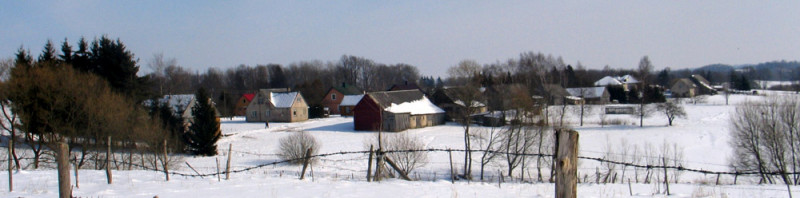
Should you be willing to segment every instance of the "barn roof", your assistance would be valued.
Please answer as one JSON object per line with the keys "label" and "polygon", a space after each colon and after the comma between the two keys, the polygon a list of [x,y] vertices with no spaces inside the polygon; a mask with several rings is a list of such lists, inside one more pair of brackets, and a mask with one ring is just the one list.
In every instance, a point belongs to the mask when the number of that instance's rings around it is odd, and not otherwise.
{"label": "barn roof", "polygon": [[340,106],[354,106],[362,99],[364,95],[362,94],[358,94],[360,95],[345,95],[342,100],[340,104]]}
{"label": "barn roof", "polygon": [[427,114],[432,113],[443,113],[444,111],[440,108],[434,105],[422,92],[417,89],[412,90],[389,91],[379,92],[372,92],[367,94],[384,110],[396,113]]}
{"label": "barn roof", "polygon": [[296,97],[298,96],[298,92],[285,92],[281,93],[271,92],[271,98],[270,102],[272,103],[274,107],[279,108],[287,108],[291,107],[294,102]]}
{"label": "barn roof", "polygon": [[599,86],[616,85],[620,85],[622,84],[617,78],[609,76],[605,76],[607,77],[604,77],[594,83],[595,86]]}

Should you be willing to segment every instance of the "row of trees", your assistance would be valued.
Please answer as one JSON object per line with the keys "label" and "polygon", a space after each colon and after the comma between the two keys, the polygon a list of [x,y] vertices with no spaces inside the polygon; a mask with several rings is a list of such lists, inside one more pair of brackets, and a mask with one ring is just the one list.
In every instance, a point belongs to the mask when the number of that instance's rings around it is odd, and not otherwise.
{"label": "row of trees", "polygon": [[[48,41],[39,57],[34,60],[29,52],[20,47],[14,60],[4,60],[0,66],[0,107],[3,113],[2,129],[10,133],[10,142],[24,141],[33,153],[33,167],[37,169],[44,150],[52,150],[59,142],[67,142],[72,150],[80,152],[75,157],[77,167],[92,164],[98,169],[110,165],[104,162],[109,156],[103,152],[107,145],[112,145],[118,152],[129,157],[123,157],[128,164],[132,164],[134,154],[162,153],[169,144],[170,152],[187,152],[203,155],[216,155],[215,141],[219,138],[219,122],[215,117],[214,108],[208,96],[201,90],[198,94],[198,102],[193,111],[197,119],[190,121],[191,127],[185,128],[185,122],[166,104],[144,103],[145,99],[152,96],[147,92],[148,78],[137,76],[138,68],[132,54],[120,40],[113,41],[104,36],[93,41],[90,48],[84,38],[80,40],[78,50],[74,51],[65,39],[60,54],[55,51],[52,42]],[[11,151],[18,169],[20,164],[16,153]],[[152,160],[169,160],[155,154]],[[149,109],[142,104],[152,104]]]}

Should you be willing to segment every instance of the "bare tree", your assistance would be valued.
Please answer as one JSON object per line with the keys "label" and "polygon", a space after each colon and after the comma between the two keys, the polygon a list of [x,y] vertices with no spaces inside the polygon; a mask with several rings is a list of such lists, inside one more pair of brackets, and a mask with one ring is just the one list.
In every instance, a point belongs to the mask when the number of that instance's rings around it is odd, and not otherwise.
{"label": "bare tree", "polygon": [[471,172],[472,166],[472,159],[470,127],[472,125],[470,116],[477,112],[479,107],[483,106],[482,94],[479,90],[481,85],[476,76],[478,76],[481,69],[477,62],[469,60],[464,60],[457,65],[449,69],[448,72],[451,80],[461,82],[462,87],[451,89],[446,91],[450,92],[458,107],[455,112],[451,112],[451,117],[455,118],[464,128],[464,142],[466,151],[464,161],[464,177],[468,179],[472,178]]}
{"label": "bare tree", "polygon": [[[399,134],[395,134],[385,135],[382,139],[384,142],[383,147],[388,152],[387,157],[396,162],[400,169],[409,174],[417,168],[426,165],[429,161],[427,152],[423,151],[416,151],[418,150],[422,150],[426,148],[425,144],[422,139],[416,136],[411,136],[407,133],[401,133]],[[391,152],[393,151],[399,151],[397,152]]]}
{"label": "bare tree", "polygon": [[472,133],[472,140],[476,146],[484,151],[480,157],[480,180],[484,180],[484,174],[485,166],[492,162],[495,158],[499,156],[495,151],[499,149],[497,145],[501,144],[500,139],[501,139],[500,135],[499,128],[495,127],[491,127],[487,128],[484,128],[477,130]]}
{"label": "bare tree", "polygon": [[657,104],[657,110],[663,113],[664,113],[668,120],[669,126],[672,126],[673,122],[676,118],[684,118],[687,116],[686,113],[683,108],[680,104],[676,104],[673,100],[669,100],[666,102]]}

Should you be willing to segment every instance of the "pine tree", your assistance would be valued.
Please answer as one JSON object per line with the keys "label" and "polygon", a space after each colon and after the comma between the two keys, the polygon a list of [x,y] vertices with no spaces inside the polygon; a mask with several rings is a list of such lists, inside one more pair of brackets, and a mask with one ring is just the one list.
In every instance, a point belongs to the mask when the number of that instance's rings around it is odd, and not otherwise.
{"label": "pine tree", "polygon": [[72,62],[72,46],[70,46],[67,39],[65,38],[64,42],[63,42],[61,47],[62,55],[59,56],[62,61],[66,63],[71,64]]}
{"label": "pine tree", "polygon": [[15,62],[15,66],[18,67],[30,67],[33,63],[32,57],[31,56],[29,52],[28,52],[21,46],[15,55],[16,57]]}
{"label": "pine tree", "polygon": [[54,62],[57,60],[56,56],[56,51],[53,45],[52,41],[48,40],[44,47],[44,48],[41,55],[39,56],[38,61],[39,62]]}
{"label": "pine tree", "polygon": [[90,71],[91,66],[90,65],[89,53],[89,49],[87,41],[82,37],[78,42],[78,49],[72,54],[71,63],[73,67],[79,71],[87,72]]}
{"label": "pine tree", "polygon": [[137,75],[139,68],[132,52],[126,49],[125,45],[118,39],[114,41],[103,35],[99,40],[95,40],[92,44],[89,56],[91,63],[89,70],[105,78],[110,84],[114,90],[132,96],[136,96],[138,101],[145,99],[139,97],[138,92],[143,88],[139,85],[141,80]]}
{"label": "pine tree", "polygon": [[216,143],[221,137],[220,125],[215,108],[212,103],[207,92],[204,88],[200,88],[195,96],[196,101],[192,111],[194,118],[186,135],[186,142],[190,153],[197,155],[212,156],[217,154],[217,148]]}

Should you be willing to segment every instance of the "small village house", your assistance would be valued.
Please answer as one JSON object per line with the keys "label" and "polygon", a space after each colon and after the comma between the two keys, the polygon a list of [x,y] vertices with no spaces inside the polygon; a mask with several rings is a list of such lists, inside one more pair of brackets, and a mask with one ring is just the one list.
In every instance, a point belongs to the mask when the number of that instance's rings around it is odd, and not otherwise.
{"label": "small village house", "polygon": [[363,98],[364,94],[359,94],[361,95],[345,95],[339,105],[339,111],[341,116],[353,116],[353,110],[358,103]]}
{"label": "small village house", "polygon": [[671,85],[670,90],[672,93],[672,97],[680,98],[684,97],[688,97],[690,98],[695,96],[697,91],[697,87],[690,79],[686,78],[680,78],[682,79],[678,79]]}
{"label": "small village house", "polygon": [[[183,94],[181,95],[166,95],[157,100],[161,104],[166,104],[172,111],[176,115],[180,116],[182,120],[185,127],[188,127],[194,119],[194,116],[192,112],[192,109],[196,104],[195,94]],[[216,112],[217,121],[220,121],[220,114],[218,110]],[[212,105],[214,104],[212,100]]]}
{"label": "small village house", "polygon": [[[483,99],[481,89],[469,89],[465,87],[448,87],[437,90],[431,97],[435,105],[443,109],[446,113],[448,120],[454,120],[453,115],[462,115],[466,113],[474,114],[478,114],[486,112],[488,108]],[[467,104],[458,97],[463,96],[469,98],[471,104]]]}
{"label": "small village house", "polygon": [[308,120],[308,106],[302,95],[298,92],[276,92],[279,91],[287,91],[287,89],[278,90],[272,89],[261,89],[256,94],[252,102],[248,105],[247,109],[246,122],[296,122]]}
{"label": "small village house", "polygon": [[367,93],[354,108],[354,126],[355,130],[360,130],[375,131],[379,130],[396,132],[415,128],[419,128],[443,124],[445,117],[445,111],[435,105],[418,89],[416,90],[388,91]]}
{"label": "small village house", "polygon": [[632,76],[630,75],[625,75],[623,76],[606,76],[602,78],[594,83],[594,86],[600,87],[613,86],[617,86],[622,87],[625,92],[629,92],[631,88],[635,87],[638,82],[639,84],[639,81]]}
{"label": "small village house", "polygon": [[247,111],[247,107],[251,101],[252,101],[256,94],[252,93],[247,93],[245,94],[244,94],[238,99],[236,104],[235,107],[234,115],[237,116],[245,116]]}
{"label": "small village house", "polygon": [[326,94],[322,99],[321,103],[325,111],[327,111],[329,115],[338,115],[342,114],[340,108],[342,102],[346,95],[363,95],[362,91],[356,87],[343,83],[342,82],[341,86],[334,86],[329,89]]}

